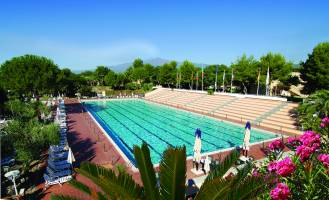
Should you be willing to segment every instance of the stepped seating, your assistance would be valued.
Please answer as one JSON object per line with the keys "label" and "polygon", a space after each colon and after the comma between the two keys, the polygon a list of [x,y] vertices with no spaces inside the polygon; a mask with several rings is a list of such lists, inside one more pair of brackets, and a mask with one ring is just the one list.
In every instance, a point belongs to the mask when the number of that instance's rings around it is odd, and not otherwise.
{"label": "stepped seating", "polygon": [[241,121],[242,122],[248,121],[252,121],[256,120],[256,118],[271,110],[276,106],[277,106],[281,103],[277,101],[270,101],[257,99],[245,98],[241,98],[234,102],[233,102],[227,106],[225,106],[221,108],[214,112],[214,116],[216,116],[228,118]]}
{"label": "stepped seating", "polygon": [[174,92],[167,90],[163,90],[163,91],[156,93],[155,93],[152,95],[145,97],[147,99],[151,100],[155,100],[168,97],[168,96]]}
{"label": "stepped seating", "polygon": [[298,104],[291,104],[293,103],[289,104],[285,107],[281,109],[277,112],[268,117],[261,122],[261,125],[265,127],[272,127],[274,123],[275,124],[279,124],[280,130],[282,130],[284,133],[284,130],[293,130],[297,128],[296,120],[293,113],[295,112],[293,111],[297,108]]}
{"label": "stepped seating", "polygon": [[210,95],[208,95],[191,103],[186,105],[187,108],[189,109],[196,110],[200,110],[198,111],[209,113],[220,106],[229,101],[234,99],[234,97],[228,96]]}
{"label": "stepped seating", "polygon": [[191,91],[175,91],[164,89],[156,94],[144,98],[152,101],[166,104],[188,110],[206,114],[212,116],[242,123],[249,121],[259,126],[273,130],[277,132],[294,134],[298,134],[302,133],[298,129],[294,115],[294,109],[296,109],[299,104],[275,100],[257,98],[238,96],[238,97],[222,94],[208,95],[204,93],[199,93]]}
{"label": "stepped seating", "polygon": [[187,92],[181,92],[181,94],[175,98],[169,99],[168,98],[167,104],[177,106],[183,106],[188,103],[197,99],[203,96],[206,96],[206,94],[195,93]]}

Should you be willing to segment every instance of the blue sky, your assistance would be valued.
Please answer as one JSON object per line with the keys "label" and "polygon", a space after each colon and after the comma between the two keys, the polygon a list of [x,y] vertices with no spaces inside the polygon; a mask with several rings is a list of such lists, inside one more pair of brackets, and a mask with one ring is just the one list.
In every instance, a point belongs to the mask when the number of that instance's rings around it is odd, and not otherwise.
{"label": "blue sky", "polygon": [[329,2],[323,1],[282,0],[214,1],[146,1],[106,0],[102,1],[82,0],[73,1],[63,0],[35,0],[25,1],[1,0],[0,5],[0,64],[11,57],[26,54],[37,54],[51,58],[61,67],[68,67],[75,70],[81,70],[99,65],[113,65],[128,62],[139,56],[143,59],[159,57],[181,61],[187,59],[194,62],[211,64],[216,63],[230,64],[243,54],[252,55],[258,58],[270,51],[283,53],[287,59],[297,63],[306,58],[316,44],[320,42],[329,41]]}

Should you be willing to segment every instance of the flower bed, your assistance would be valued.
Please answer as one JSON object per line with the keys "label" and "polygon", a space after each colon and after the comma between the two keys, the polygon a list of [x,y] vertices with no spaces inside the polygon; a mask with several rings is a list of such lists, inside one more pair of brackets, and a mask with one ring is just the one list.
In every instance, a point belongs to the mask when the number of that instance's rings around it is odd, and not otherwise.
{"label": "flower bed", "polygon": [[[253,169],[252,176],[264,177],[265,189],[263,193],[259,195],[259,199],[271,199],[275,200],[296,199],[327,199],[329,196],[329,146],[328,138],[329,132],[329,117],[324,117],[321,122],[321,134],[309,130],[299,137],[289,137],[286,143],[283,143],[283,140],[276,140],[269,144],[268,147],[269,152],[267,162],[266,160],[261,167]],[[282,158],[282,152],[285,147],[287,147],[291,150],[293,155]]]}

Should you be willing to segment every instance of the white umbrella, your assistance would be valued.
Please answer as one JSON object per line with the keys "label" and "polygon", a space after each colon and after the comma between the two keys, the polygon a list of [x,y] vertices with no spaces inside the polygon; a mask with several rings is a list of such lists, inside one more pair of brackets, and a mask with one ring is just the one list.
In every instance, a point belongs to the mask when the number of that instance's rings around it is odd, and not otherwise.
{"label": "white umbrella", "polygon": [[201,158],[201,139],[197,137],[196,136],[194,147],[194,154],[193,158],[196,162],[200,162]]}
{"label": "white umbrella", "polygon": [[75,158],[73,153],[70,147],[69,150],[67,161],[69,163],[70,163],[72,166],[73,162],[75,162]]}
{"label": "white umbrella", "polygon": [[194,153],[193,160],[197,162],[200,162],[201,158],[201,149],[202,145],[201,140],[201,130],[199,129],[197,129],[195,133],[196,137],[195,140],[194,149]]}
{"label": "white umbrella", "polygon": [[204,170],[207,172],[211,171],[210,170],[210,164],[211,162],[209,156],[207,155],[205,159]]}

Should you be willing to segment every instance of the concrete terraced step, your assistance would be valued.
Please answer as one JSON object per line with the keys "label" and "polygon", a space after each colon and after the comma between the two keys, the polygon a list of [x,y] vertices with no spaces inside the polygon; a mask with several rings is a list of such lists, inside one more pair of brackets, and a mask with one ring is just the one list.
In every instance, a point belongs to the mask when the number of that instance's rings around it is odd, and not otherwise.
{"label": "concrete terraced step", "polygon": [[214,113],[215,117],[217,115],[221,115],[228,118],[231,117],[235,117],[239,119],[240,121],[242,117],[242,119],[254,120],[257,116],[258,115],[250,115],[246,114],[246,115],[239,113],[234,113],[230,112],[232,113],[217,111],[215,111]]}
{"label": "concrete terraced step", "polygon": [[261,109],[270,109],[275,107],[278,105],[272,105],[262,106],[254,104],[238,104],[235,102],[229,105],[232,107],[243,108],[245,109],[246,108],[250,109],[248,108]]}
{"label": "concrete terraced step", "polygon": [[258,116],[264,113],[265,112],[267,111],[257,111],[251,110],[245,111],[247,110],[242,110],[234,108],[223,108],[225,109],[216,110],[219,111],[230,113],[235,113],[246,114]]}
{"label": "concrete terraced step", "polygon": [[258,109],[250,107],[244,107],[244,108],[232,106],[227,106],[229,107],[223,107],[220,109],[218,110],[232,110],[242,112],[248,112],[261,114],[265,112],[266,112],[272,108],[270,108]]}
{"label": "concrete terraced step", "polygon": [[271,125],[275,124],[277,127],[287,128],[292,129],[297,129],[297,126],[289,124],[281,123],[283,122],[268,121],[265,122],[265,120],[261,122],[260,123],[261,127],[262,126],[266,124]]}
{"label": "concrete terraced step", "polygon": [[266,119],[265,119],[261,122],[268,123],[282,123],[284,124],[296,126],[296,121],[292,119],[287,120],[285,119],[280,119],[276,118],[270,119],[272,118],[268,118]]}
{"label": "concrete terraced step", "polygon": [[267,118],[276,118],[290,120],[290,119],[294,119],[295,118],[287,114],[285,115],[272,114],[272,115]]}

